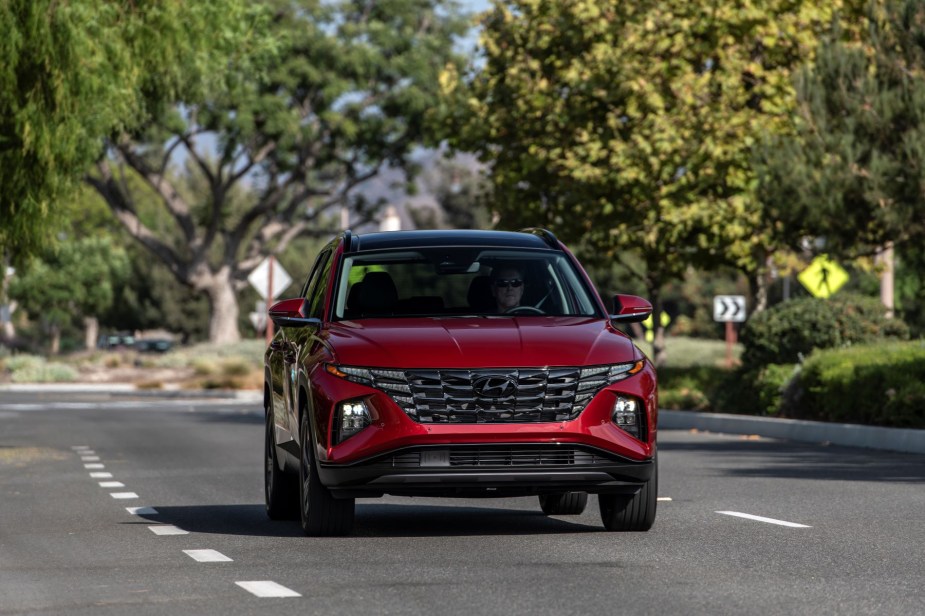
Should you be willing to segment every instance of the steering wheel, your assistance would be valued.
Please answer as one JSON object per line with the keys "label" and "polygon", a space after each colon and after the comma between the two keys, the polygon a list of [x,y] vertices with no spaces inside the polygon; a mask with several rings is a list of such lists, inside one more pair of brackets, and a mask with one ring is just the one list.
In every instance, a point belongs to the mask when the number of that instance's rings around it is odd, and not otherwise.
{"label": "steering wheel", "polygon": [[504,314],[517,314],[521,312],[531,314],[545,315],[546,313],[542,310],[533,306],[527,305],[522,306],[516,306],[509,309],[504,312]]}

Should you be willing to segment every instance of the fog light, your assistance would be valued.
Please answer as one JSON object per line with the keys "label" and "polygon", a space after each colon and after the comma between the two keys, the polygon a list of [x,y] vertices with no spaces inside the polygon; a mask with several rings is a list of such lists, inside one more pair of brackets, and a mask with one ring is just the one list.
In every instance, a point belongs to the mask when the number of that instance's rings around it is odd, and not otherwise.
{"label": "fog light", "polygon": [[612,416],[612,420],[616,425],[639,440],[642,426],[641,410],[641,406],[636,399],[617,395]]}
{"label": "fog light", "polygon": [[338,407],[338,414],[339,424],[336,431],[336,442],[340,443],[369,426],[371,422],[370,414],[363,400],[354,400],[341,403]]}

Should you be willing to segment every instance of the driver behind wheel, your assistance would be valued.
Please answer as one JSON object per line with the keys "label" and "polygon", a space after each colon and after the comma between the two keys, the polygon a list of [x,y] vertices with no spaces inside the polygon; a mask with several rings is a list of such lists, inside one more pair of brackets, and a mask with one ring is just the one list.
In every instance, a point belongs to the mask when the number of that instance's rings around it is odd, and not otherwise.
{"label": "driver behind wheel", "polygon": [[491,290],[497,306],[497,313],[503,313],[519,306],[524,292],[525,286],[523,272],[514,266],[500,266],[493,269],[491,276]]}

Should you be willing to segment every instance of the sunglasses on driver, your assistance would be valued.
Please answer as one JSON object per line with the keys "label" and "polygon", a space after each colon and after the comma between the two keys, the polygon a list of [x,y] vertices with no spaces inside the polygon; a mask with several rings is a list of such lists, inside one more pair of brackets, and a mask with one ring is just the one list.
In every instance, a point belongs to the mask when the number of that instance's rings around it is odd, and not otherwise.
{"label": "sunglasses on driver", "polygon": [[517,288],[521,287],[525,282],[521,279],[496,279],[493,283],[495,287],[504,289],[510,287]]}

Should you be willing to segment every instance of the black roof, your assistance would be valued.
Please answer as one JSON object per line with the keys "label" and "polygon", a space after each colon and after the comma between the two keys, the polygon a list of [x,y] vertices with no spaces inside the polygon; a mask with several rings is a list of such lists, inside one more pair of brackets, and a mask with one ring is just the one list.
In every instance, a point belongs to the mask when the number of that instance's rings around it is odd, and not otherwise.
{"label": "black roof", "polygon": [[508,247],[542,249],[559,248],[555,238],[550,232],[543,230],[526,230],[522,232],[471,230],[418,230],[416,231],[403,231],[381,232],[352,236],[348,252],[426,247],[453,246],[475,246]]}

